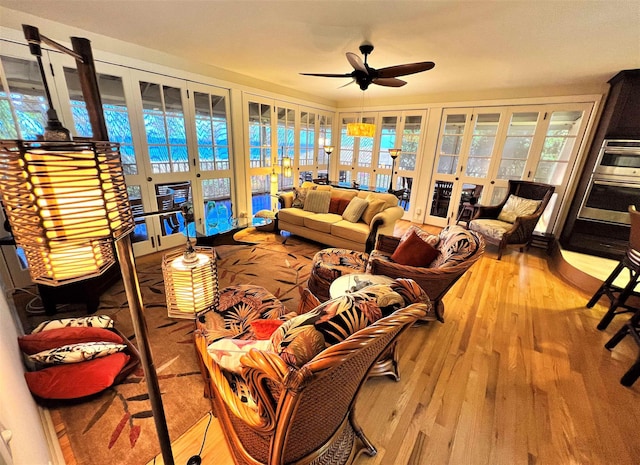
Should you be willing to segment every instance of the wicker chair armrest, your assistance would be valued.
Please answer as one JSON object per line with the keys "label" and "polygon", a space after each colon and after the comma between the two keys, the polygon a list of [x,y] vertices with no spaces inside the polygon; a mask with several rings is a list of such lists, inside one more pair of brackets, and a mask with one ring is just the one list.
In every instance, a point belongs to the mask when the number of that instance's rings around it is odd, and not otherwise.
{"label": "wicker chair armrest", "polygon": [[383,234],[379,234],[377,240],[376,244],[375,249],[376,250],[383,253],[387,255],[392,255],[396,249],[400,242],[400,238],[393,236],[385,235]]}
{"label": "wicker chair armrest", "polygon": [[517,217],[513,224],[513,227],[508,231],[504,233],[503,238],[508,243],[512,243],[519,244],[524,243],[531,239],[535,227],[541,215],[536,213],[533,214]]}

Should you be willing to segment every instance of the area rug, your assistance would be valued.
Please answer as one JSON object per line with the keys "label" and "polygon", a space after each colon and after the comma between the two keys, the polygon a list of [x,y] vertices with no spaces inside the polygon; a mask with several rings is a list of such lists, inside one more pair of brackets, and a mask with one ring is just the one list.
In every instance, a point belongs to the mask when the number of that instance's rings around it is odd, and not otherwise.
{"label": "area rug", "polygon": [[[124,382],[105,391],[93,399],[73,405],[69,404],[57,406],[78,465],[146,464],[160,452],[143,372],[139,367]],[[158,374],[161,393],[171,439],[175,440],[207,413],[210,408],[209,400],[203,397],[203,385],[192,337],[193,321],[168,318],[166,308],[161,267],[161,254],[151,258],[144,257],[136,265],[141,288],[154,365]],[[233,284],[255,284],[265,287],[283,302],[289,310],[295,311],[300,299],[300,290],[306,283],[312,257],[322,246],[291,237],[284,242],[282,236],[251,229],[240,234],[242,240],[255,242],[255,245],[229,245],[217,247],[219,277],[221,287]],[[123,286],[119,282],[102,296],[98,314],[110,315],[120,331],[136,343]]]}

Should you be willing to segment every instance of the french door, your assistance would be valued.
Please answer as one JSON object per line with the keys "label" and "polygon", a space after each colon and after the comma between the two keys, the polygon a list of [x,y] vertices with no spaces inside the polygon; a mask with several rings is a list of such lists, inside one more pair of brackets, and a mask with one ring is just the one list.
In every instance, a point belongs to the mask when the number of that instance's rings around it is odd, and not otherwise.
{"label": "french door", "polygon": [[484,108],[480,109],[448,109],[443,112],[438,144],[439,149],[430,189],[431,197],[428,211],[429,223],[443,226],[455,221],[464,203],[474,197],[480,204],[498,204],[506,194],[509,180],[527,180],[552,184],[557,188],[536,229],[542,233],[553,229],[561,202],[565,195],[570,174],[576,162],[593,106],[590,102],[561,104]]}

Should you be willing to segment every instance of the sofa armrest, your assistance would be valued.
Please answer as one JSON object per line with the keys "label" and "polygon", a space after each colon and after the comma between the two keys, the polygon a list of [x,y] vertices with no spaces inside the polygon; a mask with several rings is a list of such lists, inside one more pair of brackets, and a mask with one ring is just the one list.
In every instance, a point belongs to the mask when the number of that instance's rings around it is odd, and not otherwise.
{"label": "sofa armrest", "polygon": [[369,226],[370,230],[365,247],[365,252],[369,253],[374,247],[379,230],[382,233],[392,233],[396,222],[404,215],[404,209],[398,206],[392,206],[394,207],[389,207],[375,215],[372,220]]}
{"label": "sofa armrest", "polygon": [[288,208],[292,207],[293,200],[294,196],[294,192],[282,192],[278,193],[278,201],[281,209],[284,208]]}

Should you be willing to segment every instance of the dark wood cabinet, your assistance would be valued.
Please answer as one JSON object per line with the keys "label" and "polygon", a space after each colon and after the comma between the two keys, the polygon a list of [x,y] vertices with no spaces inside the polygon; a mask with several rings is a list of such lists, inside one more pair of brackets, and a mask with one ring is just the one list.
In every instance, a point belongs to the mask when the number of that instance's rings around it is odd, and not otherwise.
{"label": "dark wood cabinet", "polygon": [[602,144],[605,139],[640,139],[640,69],[620,71],[607,82],[611,85],[587,158],[567,218],[560,236],[560,242],[565,249],[614,259],[618,259],[624,254],[629,234],[629,226],[622,225],[597,223],[578,219],[578,215],[582,201],[589,187],[591,177],[595,170]]}

